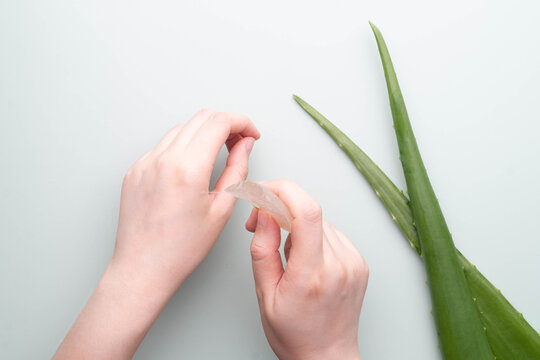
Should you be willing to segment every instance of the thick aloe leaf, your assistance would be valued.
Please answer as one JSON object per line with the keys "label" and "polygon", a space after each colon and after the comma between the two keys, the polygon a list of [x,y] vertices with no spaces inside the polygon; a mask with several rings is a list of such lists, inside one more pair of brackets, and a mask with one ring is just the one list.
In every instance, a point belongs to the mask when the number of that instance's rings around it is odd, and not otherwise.
{"label": "thick aloe leaf", "polygon": [[[485,328],[489,343],[497,359],[540,359],[540,336],[527,322],[523,317],[507,300],[498,289],[489,282],[459,251],[458,257],[462,266],[476,306],[480,314],[481,320]],[[368,181],[375,191],[379,193],[379,197],[389,212],[394,215],[394,219],[413,248],[420,254],[420,245],[408,200],[405,196],[367,155],[338,128],[328,120],[320,113],[301,98],[294,96],[294,98],[303,109],[339,144],[341,149],[347,154]],[[380,188],[388,190],[381,193]]]}
{"label": "thick aloe leaf", "polygon": [[450,233],[423,163],[407,112],[403,98],[386,44],[379,30],[371,24],[378,46],[384,70],[397,140],[412,211],[418,233],[429,285],[433,307],[433,312],[442,351],[446,359],[493,359],[494,357],[478,313],[475,306]]}
{"label": "thick aloe leaf", "polygon": [[270,190],[262,185],[248,180],[245,180],[238,183],[231,185],[224,190],[238,198],[246,200],[256,207],[264,210],[269,213],[280,227],[289,232],[291,231],[292,223],[293,218],[289,210],[282,200]]}
{"label": "thick aloe leaf", "polygon": [[540,359],[540,335],[527,323],[522,314],[517,311],[507,300],[496,287],[491,284],[461,253],[459,253],[460,261],[462,265],[472,293],[476,306],[479,311],[481,319],[484,325],[489,342],[496,359],[524,359]]}

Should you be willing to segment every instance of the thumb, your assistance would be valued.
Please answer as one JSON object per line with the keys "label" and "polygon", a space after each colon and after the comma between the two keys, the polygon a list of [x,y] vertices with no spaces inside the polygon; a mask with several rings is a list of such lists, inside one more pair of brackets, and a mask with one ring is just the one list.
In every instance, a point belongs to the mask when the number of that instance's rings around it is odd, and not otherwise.
{"label": "thumb", "polygon": [[248,166],[249,156],[254,144],[255,139],[248,137],[237,141],[231,149],[227,159],[226,166],[218,180],[213,191],[222,196],[216,196],[212,206],[221,213],[226,213],[232,210],[236,200],[234,196],[219,194],[229,186],[238,182],[246,179],[248,172]]}
{"label": "thumb", "polygon": [[273,298],[276,287],[283,273],[283,266],[279,250],[281,239],[280,229],[272,217],[263,210],[259,210],[256,228],[251,245],[252,264],[257,295],[259,303],[267,302]]}

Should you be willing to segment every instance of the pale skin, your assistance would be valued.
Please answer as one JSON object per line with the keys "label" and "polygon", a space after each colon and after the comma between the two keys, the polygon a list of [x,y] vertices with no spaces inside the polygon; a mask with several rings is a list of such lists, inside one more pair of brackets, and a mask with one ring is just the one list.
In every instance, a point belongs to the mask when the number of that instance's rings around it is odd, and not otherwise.
{"label": "pale skin", "polygon": [[[243,115],[202,110],[185,124],[176,126],[167,133],[154,149],[142,156],[128,171],[123,182],[119,221],[115,250],[111,260],[92,296],[55,354],[53,359],[130,359],[170,298],[211,251],[233,210],[235,199],[222,191],[228,186],[246,178],[250,151],[260,135],[253,123]],[[292,231],[285,244],[287,264],[284,269],[279,253],[280,231],[274,220],[263,211],[253,211],[245,226],[254,233],[251,248],[254,278],[263,326],[270,345],[280,359],[360,359],[357,338],[359,317],[368,278],[368,269],[361,255],[348,238],[323,219],[320,206],[301,188],[289,181],[280,180],[264,183],[283,200],[293,215]],[[219,151],[225,143],[229,151],[227,164],[213,191],[209,192],[211,173]]]}

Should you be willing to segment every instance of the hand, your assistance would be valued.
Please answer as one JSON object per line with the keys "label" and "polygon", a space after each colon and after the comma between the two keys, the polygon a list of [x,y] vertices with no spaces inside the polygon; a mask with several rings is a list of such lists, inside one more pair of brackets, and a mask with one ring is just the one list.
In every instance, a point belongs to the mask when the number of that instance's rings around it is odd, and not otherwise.
{"label": "hand", "polygon": [[[246,116],[203,110],[184,125],[178,125],[168,132],[155,148],[143,156],[129,169],[123,181],[119,223],[115,250],[111,262],[89,301],[55,355],[55,359],[85,358],[92,359],[128,359],[132,357],[143,338],[169,299],[183,282],[205,258],[213,246],[232,212],[235,200],[232,196],[220,192],[230,185],[244,179],[247,175],[249,154],[254,142],[261,135]],[[227,164],[212,193],[209,193],[210,178],[217,155],[224,143],[229,150]]]}
{"label": "hand", "polygon": [[[164,290],[173,292],[190,275],[209,253],[230,216],[235,202],[234,197],[220,192],[228,186],[246,178],[248,170],[248,158],[255,139],[259,138],[259,133],[250,120],[244,116],[203,110],[185,125],[178,125],[169,132],[153,150],[146,154],[129,169],[123,182],[119,224],[116,246],[112,261],[113,266],[128,269],[139,273],[161,283]],[[218,181],[213,192],[209,193],[211,173],[219,151],[225,143],[230,152],[225,170]]]}
{"label": "hand", "polygon": [[302,189],[289,181],[280,180],[263,183],[279,196],[289,208],[293,216],[292,231],[285,243],[284,251],[287,262],[284,270],[279,252],[280,240],[280,229],[272,218],[262,210],[254,210],[246,224],[246,228],[255,233],[251,245],[252,262],[256,289],[264,331],[273,350],[280,359],[360,359],[357,341],[359,315],[367,285],[369,272],[364,259],[348,238],[330,224],[323,220],[320,206]]}

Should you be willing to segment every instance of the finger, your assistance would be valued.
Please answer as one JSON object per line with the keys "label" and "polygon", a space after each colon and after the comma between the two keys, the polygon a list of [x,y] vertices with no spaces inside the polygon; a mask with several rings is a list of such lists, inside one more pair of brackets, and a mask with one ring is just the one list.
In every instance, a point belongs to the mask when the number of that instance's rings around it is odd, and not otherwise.
{"label": "finger", "polygon": [[257,220],[258,216],[258,210],[257,208],[253,208],[249,217],[245,225],[246,230],[253,233],[256,229]]}
{"label": "finger", "polygon": [[184,126],[184,124],[178,124],[175,126],[167,132],[165,136],[163,137],[152,151],[155,155],[162,153],[163,151],[167,149],[182,129]]}
{"label": "finger", "polygon": [[347,252],[349,251],[344,245],[341,240],[338,236],[333,226],[325,220],[323,220],[323,230],[325,235],[324,237],[329,246],[335,255],[335,256],[339,257],[348,256]]}
{"label": "finger", "polygon": [[358,249],[350,239],[338,229],[334,227],[334,226],[330,224],[344,246],[351,252],[360,254],[359,250]]}
{"label": "finger", "polygon": [[260,303],[270,303],[274,296],[276,287],[282,277],[283,271],[283,266],[279,250],[281,239],[279,227],[270,215],[263,211],[258,211],[258,218],[255,233],[252,240],[251,247],[252,264],[256,290],[258,299]]}
{"label": "finger", "polygon": [[214,116],[215,116],[216,112],[212,110],[208,109],[202,109],[193,116],[182,128],[176,135],[164,150],[171,151],[175,156],[179,156],[183,152],[190,142],[194,135],[204,123]]}
{"label": "finger", "polygon": [[234,145],[243,138],[241,135],[237,134],[231,134],[228,138],[225,143],[226,146],[229,153],[234,146]]}
{"label": "finger", "polygon": [[291,235],[291,245],[289,258],[289,262],[293,261],[298,262],[301,267],[305,266],[307,269],[319,266],[323,258],[323,242],[322,211],[320,206],[311,196],[295,183],[287,180],[277,180],[262,183],[279,197],[289,209],[293,217]]}
{"label": "finger", "polygon": [[222,214],[232,211],[236,198],[223,192],[227,187],[246,179],[248,172],[248,166],[249,156],[255,140],[253,138],[247,137],[236,143],[228,156],[225,169],[218,180],[213,191],[214,197],[212,204],[214,210]]}
{"label": "finger", "polygon": [[146,161],[146,159],[148,159],[152,153],[152,151],[149,151],[147,152],[140,157],[136,162],[136,163],[140,164]]}
{"label": "finger", "polygon": [[356,247],[350,239],[339,230],[331,225],[334,231],[344,246],[347,250],[348,259],[353,260],[348,264],[357,264],[351,269],[357,269],[352,271],[352,278],[358,278],[359,273],[365,275],[364,282],[365,282],[364,286],[367,285],[367,277],[369,274],[369,269],[364,258],[362,254]]}
{"label": "finger", "polygon": [[212,117],[208,118],[201,126],[193,136],[189,144],[185,149],[186,166],[190,167],[195,172],[201,174],[202,177],[209,179],[217,156],[222,146],[232,134],[238,134],[244,137],[250,137],[256,139],[260,138],[260,134],[251,121],[244,115],[224,113],[215,113]]}

